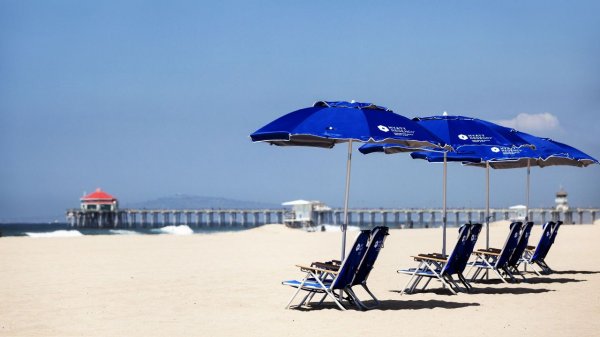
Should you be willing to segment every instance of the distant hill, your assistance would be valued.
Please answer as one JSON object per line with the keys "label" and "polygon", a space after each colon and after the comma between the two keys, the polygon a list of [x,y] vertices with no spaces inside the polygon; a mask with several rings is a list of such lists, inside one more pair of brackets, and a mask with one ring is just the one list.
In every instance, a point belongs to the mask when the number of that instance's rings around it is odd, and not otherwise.
{"label": "distant hill", "polygon": [[201,196],[181,194],[178,194],[173,196],[162,197],[157,199],[134,203],[124,203],[119,206],[122,208],[151,209],[278,209],[283,207],[280,204],[238,200],[225,198]]}

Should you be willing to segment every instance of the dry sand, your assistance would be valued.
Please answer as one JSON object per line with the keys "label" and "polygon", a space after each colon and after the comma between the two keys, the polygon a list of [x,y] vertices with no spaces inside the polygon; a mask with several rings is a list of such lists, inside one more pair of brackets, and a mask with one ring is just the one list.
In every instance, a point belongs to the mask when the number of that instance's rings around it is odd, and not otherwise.
{"label": "dry sand", "polygon": [[[378,309],[362,312],[354,310],[340,311],[331,303],[312,310],[285,310],[284,306],[294,289],[280,285],[281,280],[303,276],[293,264],[339,257],[340,233],[307,233],[274,225],[269,225],[247,231],[185,236],[90,236],[66,238],[40,238],[12,237],[0,239],[0,336],[397,336],[599,336],[600,326],[600,225],[562,226],[555,245],[546,260],[559,273],[543,277],[531,277],[529,283],[503,285],[499,283],[475,284],[475,294],[451,295],[434,284],[434,291],[402,296],[398,293],[408,278],[396,273],[397,268],[415,265],[408,255],[422,252],[439,251],[441,229],[392,230],[369,281],[370,287],[383,303]],[[493,246],[501,246],[508,229],[502,226],[492,226],[491,233]],[[541,232],[540,225],[533,229],[532,242],[536,242]],[[449,246],[453,245],[456,228],[449,231]],[[368,297],[361,291],[357,291],[364,300]],[[486,242],[481,235],[478,246]],[[351,232],[349,236],[350,243],[356,234]]]}

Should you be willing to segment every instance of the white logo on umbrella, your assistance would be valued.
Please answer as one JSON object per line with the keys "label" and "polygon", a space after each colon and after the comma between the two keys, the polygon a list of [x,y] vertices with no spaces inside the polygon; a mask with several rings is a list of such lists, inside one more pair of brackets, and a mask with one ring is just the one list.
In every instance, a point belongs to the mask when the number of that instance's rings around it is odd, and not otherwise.
{"label": "white logo on umbrella", "polygon": [[378,129],[384,132],[389,132],[389,128],[383,125],[378,125]]}
{"label": "white logo on umbrella", "polygon": [[497,147],[492,147],[491,150],[492,152],[496,153],[500,152],[500,149]]}
{"label": "white logo on umbrella", "polygon": [[459,134],[458,137],[459,139],[463,140],[467,140],[468,138],[468,136],[463,134]]}

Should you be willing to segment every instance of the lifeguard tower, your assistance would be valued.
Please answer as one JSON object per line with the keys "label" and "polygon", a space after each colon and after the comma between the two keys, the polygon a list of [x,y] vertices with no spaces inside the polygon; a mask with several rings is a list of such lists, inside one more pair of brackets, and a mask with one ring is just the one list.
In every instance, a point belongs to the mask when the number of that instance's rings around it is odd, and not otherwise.
{"label": "lifeguard tower", "polygon": [[555,205],[555,210],[559,212],[563,212],[563,213],[569,210],[569,207],[567,197],[567,193],[561,186],[559,191],[556,194],[555,202],[556,206]]}
{"label": "lifeguard tower", "polygon": [[318,226],[323,225],[324,220],[328,214],[331,214],[331,208],[319,201],[296,200],[282,203],[283,206],[291,206],[291,210],[286,211],[284,214],[284,224],[289,227],[294,228],[303,228],[310,231],[316,230]]}

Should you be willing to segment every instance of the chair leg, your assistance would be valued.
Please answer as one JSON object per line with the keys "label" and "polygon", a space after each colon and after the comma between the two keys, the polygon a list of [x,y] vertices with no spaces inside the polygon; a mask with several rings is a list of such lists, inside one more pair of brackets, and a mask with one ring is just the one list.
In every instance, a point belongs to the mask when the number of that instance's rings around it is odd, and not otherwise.
{"label": "chair leg", "polygon": [[401,292],[401,296],[402,295],[406,292],[406,290],[409,286],[414,278],[418,270],[418,268],[417,267],[413,273],[412,273],[410,278],[406,284],[403,288]]}
{"label": "chair leg", "polygon": [[322,304],[327,297],[327,295],[328,294],[324,293],[321,299],[318,303],[318,304]]}
{"label": "chair leg", "polygon": [[455,295],[457,294],[455,290],[453,289],[449,283],[447,283],[443,276],[441,274],[437,273],[434,267],[428,264],[427,266],[430,271],[446,286],[448,287],[451,292]]}
{"label": "chair leg", "polygon": [[549,274],[553,272],[553,271],[548,265],[545,261],[545,260],[542,259],[537,261],[538,265],[541,267],[544,272],[544,273]]}
{"label": "chair leg", "polygon": [[380,305],[380,302],[370,290],[366,284],[361,284],[361,285],[364,289],[372,298],[375,301],[376,305]]}
{"label": "chair leg", "polygon": [[[451,275],[447,275],[447,280],[451,287],[457,291],[457,292],[460,291],[460,288],[458,284]],[[468,293],[468,289],[464,289],[467,291]]]}
{"label": "chair leg", "polygon": [[291,304],[294,299],[302,289],[307,279],[309,278],[310,274],[307,274],[303,280],[302,281],[300,285],[294,293],[292,297],[290,299],[285,308],[288,309],[289,309]]}
{"label": "chair leg", "polygon": [[542,275],[539,271],[538,273],[537,267],[536,269],[534,263],[530,262],[532,261],[526,260],[525,261],[525,266],[529,265],[533,271],[534,271],[537,276],[542,276]]}
{"label": "chair leg", "polygon": [[514,276],[515,274],[522,278],[522,281],[526,281],[526,279],[523,273],[518,269],[518,265],[515,265],[511,267],[508,267],[509,270]]}
{"label": "chair leg", "polygon": [[424,291],[430,283],[433,278],[429,277],[426,282],[422,289],[422,291]]}
{"label": "chair leg", "polygon": [[471,281],[475,281],[477,278],[477,277],[481,271],[481,268],[477,268],[473,273],[471,276]]}
{"label": "chair leg", "polygon": [[358,309],[362,311],[367,309],[367,306],[362,303],[358,297],[353,291],[350,287],[349,287],[345,289],[345,291],[349,297]]}
{"label": "chair leg", "polygon": [[297,306],[301,307],[308,304],[310,301],[311,295],[315,294],[313,293],[315,292],[308,292],[306,296],[301,300],[299,305]]}
{"label": "chair leg", "polygon": [[462,284],[464,285],[467,292],[471,292],[472,288],[472,287],[466,279],[462,273],[458,273],[457,276]]}
{"label": "chair leg", "polygon": [[[466,275],[470,275],[478,260],[477,258],[470,266],[470,267],[465,274]],[[473,281],[473,278],[472,279]]]}
{"label": "chair leg", "polygon": [[343,297],[339,296],[340,300],[339,302],[337,298],[336,298],[331,289],[326,287],[323,283],[320,278],[316,277],[316,275],[315,274],[315,279],[326,293],[327,295],[331,297],[333,301],[337,304],[340,309],[345,311],[346,309],[341,302],[342,298]]}
{"label": "chair leg", "polygon": [[453,293],[451,294],[457,295],[456,289],[455,291],[452,286],[447,282],[446,281],[444,278],[444,277],[439,276],[441,277],[438,277],[441,282],[448,287],[448,289]]}
{"label": "chair leg", "polygon": [[423,276],[417,276],[417,277],[413,283],[410,289],[410,292],[408,293],[415,293],[415,291],[420,283],[423,279]]}
{"label": "chair leg", "polygon": [[510,278],[511,282],[517,283],[517,280],[509,270],[507,267],[506,267],[502,268],[502,269],[506,275]]}
{"label": "chair leg", "polygon": [[[326,292],[327,295],[331,297],[331,298],[341,310],[345,311],[346,309],[341,302],[341,301],[338,301],[338,300],[330,289],[327,289]],[[341,298],[339,299],[341,300]]]}

